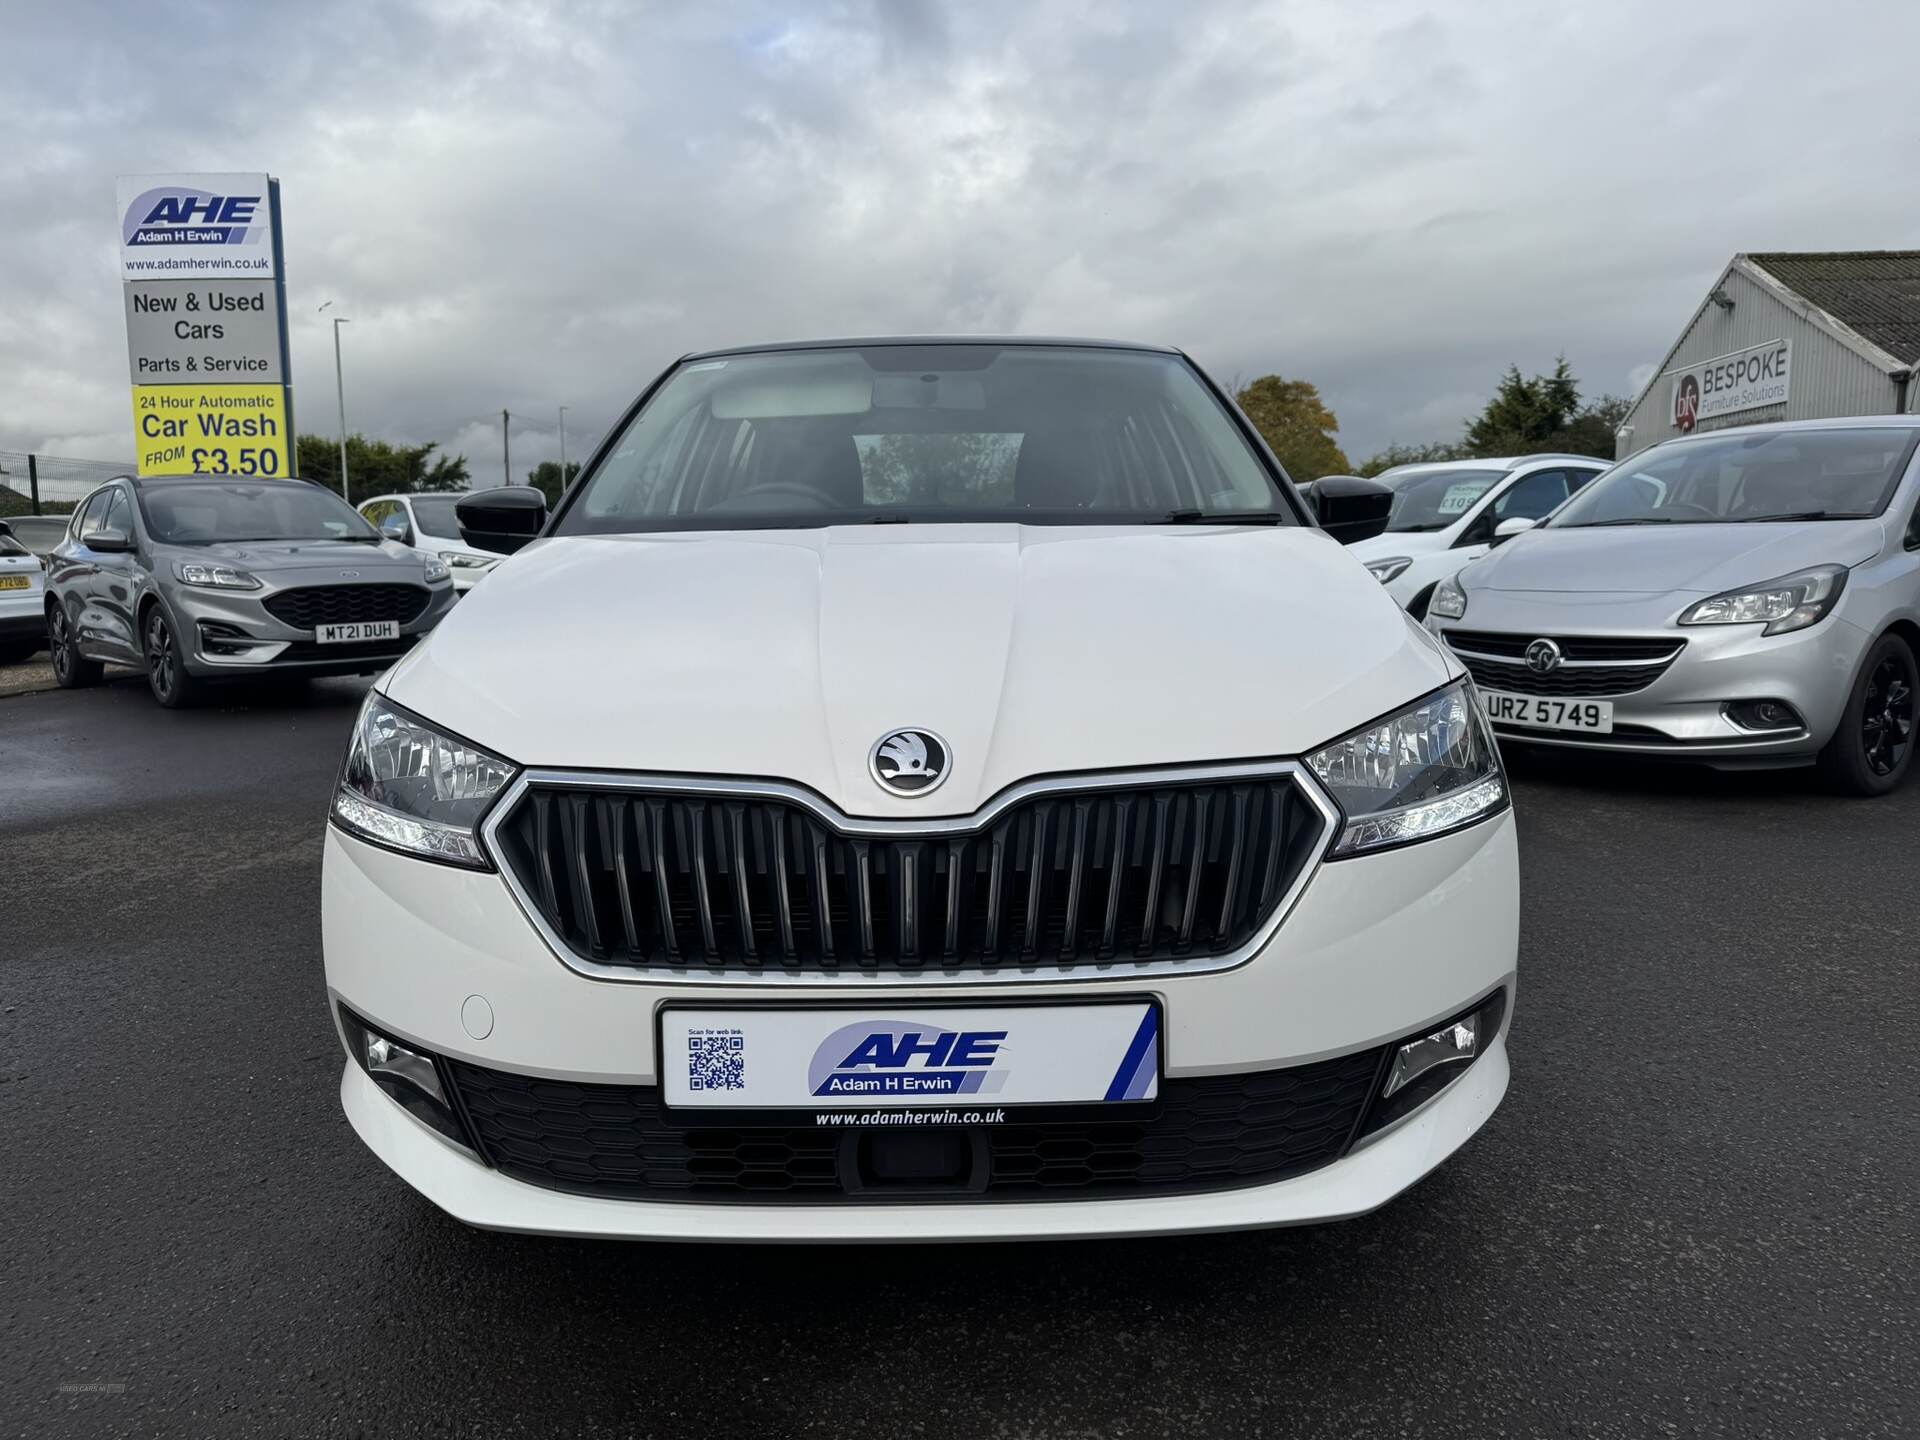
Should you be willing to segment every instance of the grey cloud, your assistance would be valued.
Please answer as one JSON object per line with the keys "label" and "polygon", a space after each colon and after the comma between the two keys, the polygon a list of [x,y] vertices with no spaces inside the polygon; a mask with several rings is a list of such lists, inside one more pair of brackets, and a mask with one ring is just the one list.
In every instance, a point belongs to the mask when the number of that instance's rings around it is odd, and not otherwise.
{"label": "grey cloud", "polygon": [[1920,136],[1905,70],[1920,38],[1920,12],[1760,0],[1735,16],[1641,1],[1551,12],[1503,0],[1473,7],[1070,4],[632,5],[234,4],[11,7],[8,38],[29,59],[0,91],[0,197],[10,228],[0,255],[0,449],[67,443],[116,459],[132,452],[111,207],[117,172],[271,168],[285,187],[296,403],[303,429],[334,427],[329,316],[345,313],[349,420],[377,435],[467,448],[477,473],[498,466],[499,410],[515,413],[515,468],[552,456],[556,407],[567,403],[573,454],[673,355],[698,346],[809,334],[942,329],[1120,333],[1184,344],[1222,377],[1278,371],[1320,383],[1351,454],[1448,435],[1509,362],[1536,369],[1564,351],[1591,391],[1620,391],[1661,354],[1726,256],[1739,249],[1920,244],[1905,177]]}

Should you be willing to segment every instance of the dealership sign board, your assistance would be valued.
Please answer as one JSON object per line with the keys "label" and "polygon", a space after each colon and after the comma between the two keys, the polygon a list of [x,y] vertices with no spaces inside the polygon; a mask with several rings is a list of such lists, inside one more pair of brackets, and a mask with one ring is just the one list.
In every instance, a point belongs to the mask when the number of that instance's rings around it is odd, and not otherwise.
{"label": "dealership sign board", "polygon": [[209,473],[285,477],[293,471],[291,395],[288,386],[285,300],[278,182],[264,173],[121,176],[118,186],[122,273],[139,474],[146,475]]}
{"label": "dealership sign board", "polygon": [[1790,340],[1780,339],[1684,368],[1672,374],[1672,420],[1681,432],[1691,432],[1702,422],[1747,411],[1781,405],[1787,401],[1790,388]]}

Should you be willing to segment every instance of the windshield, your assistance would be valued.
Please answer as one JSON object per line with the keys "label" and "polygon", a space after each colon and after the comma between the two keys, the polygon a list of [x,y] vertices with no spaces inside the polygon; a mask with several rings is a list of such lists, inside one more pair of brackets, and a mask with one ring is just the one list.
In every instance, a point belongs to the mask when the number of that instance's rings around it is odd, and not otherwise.
{"label": "windshield", "polygon": [[1624,461],[1592,482],[1551,519],[1552,529],[1602,525],[1725,523],[1863,518],[1878,515],[1888,503],[1913,449],[1915,430],[1840,428],[1719,435],[1658,445]]}
{"label": "windshield", "polygon": [[361,516],[331,492],[300,481],[255,482],[210,481],[141,486],[138,493],[141,510],[152,539],[174,545],[197,545],[248,540],[323,540],[376,541],[380,538]]}
{"label": "windshield", "polygon": [[1508,472],[1499,469],[1461,468],[1380,477],[1395,491],[1387,527],[1388,532],[1412,532],[1441,530],[1457,521]]}
{"label": "windshield", "polygon": [[695,362],[677,369],[626,428],[557,521],[554,534],[810,526],[866,522],[1151,523],[1249,515],[1279,524],[1296,521],[1257,455],[1213,394],[1179,356],[1151,352],[1070,347],[953,344],[874,346],[741,355]]}
{"label": "windshield", "polygon": [[418,530],[426,534],[441,537],[457,537],[460,533],[455,511],[458,495],[440,496],[414,496],[411,502]]}

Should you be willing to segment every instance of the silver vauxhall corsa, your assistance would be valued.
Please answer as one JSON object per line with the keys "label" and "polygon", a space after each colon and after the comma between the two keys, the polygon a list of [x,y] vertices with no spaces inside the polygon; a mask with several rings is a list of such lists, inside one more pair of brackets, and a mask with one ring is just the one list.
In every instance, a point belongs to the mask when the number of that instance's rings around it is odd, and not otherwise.
{"label": "silver vauxhall corsa", "polygon": [[444,562],[383,537],[337,495],[303,480],[199,477],[116,479],[94,491],[77,509],[65,536],[49,556],[46,583],[47,634],[56,680],[68,688],[95,683],[105,661],[144,667],[155,699],[169,708],[192,704],[212,681],[270,676],[314,677],[383,671],[437,623],[453,604],[453,585]]}
{"label": "silver vauxhall corsa", "polygon": [[1497,733],[1507,740],[1698,760],[1722,768],[1819,764],[1829,781],[1846,794],[1879,795],[1896,787],[1911,767],[1920,622],[1919,415],[1758,425],[1669,441],[1618,463],[1550,515],[1435,589],[1426,620],[1473,673]]}

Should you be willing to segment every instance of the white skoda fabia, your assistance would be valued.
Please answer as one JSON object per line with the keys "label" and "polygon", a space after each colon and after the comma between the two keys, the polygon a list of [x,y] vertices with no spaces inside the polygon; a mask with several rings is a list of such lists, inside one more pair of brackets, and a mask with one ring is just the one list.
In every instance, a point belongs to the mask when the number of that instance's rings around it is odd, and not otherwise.
{"label": "white skoda fabia", "polygon": [[1332,1220],[1377,1208],[1444,1161],[1485,1122],[1506,1090],[1517,937],[1516,845],[1506,780],[1464,671],[1338,543],[1379,530],[1387,497],[1353,481],[1302,498],[1221,391],[1178,351],[1094,342],[918,339],[826,342],[690,355],[644,393],[549,519],[529,490],[480,492],[460,504],[467,544],[514,554],[371,693],[355,725],[325,836],[324,913],[328,990],[346,1053],[341,1100],[363,1142],[436,1205],[476,1227],[592,1236],[726,1240],[986,1239],[1214,1230]]}

